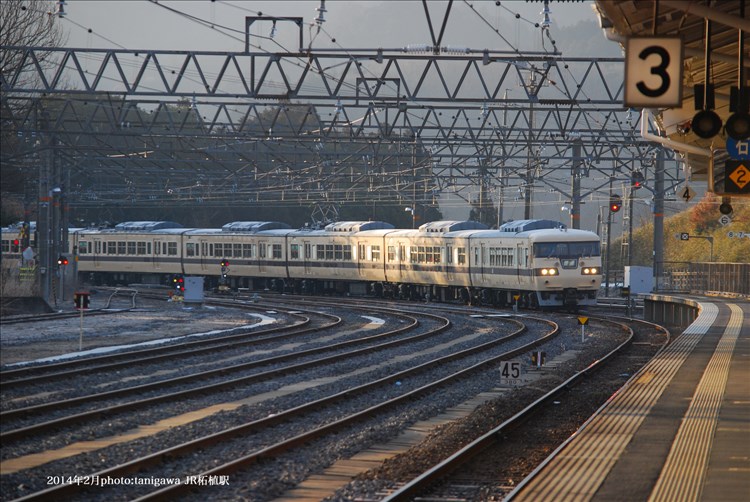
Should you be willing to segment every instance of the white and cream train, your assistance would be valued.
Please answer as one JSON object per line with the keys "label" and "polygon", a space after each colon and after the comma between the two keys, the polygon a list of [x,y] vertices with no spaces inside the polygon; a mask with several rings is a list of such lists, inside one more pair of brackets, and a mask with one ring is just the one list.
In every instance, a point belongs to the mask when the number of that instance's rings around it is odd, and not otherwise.
{"label": "white and cream train", "polygon": [[266,289],[299,293],[332,293],[462,301],[508,306],[516,302],[528,306],[573,309],[579,306],[594,305],[601,281],[600,241],[597,235],[587,231],[568,229],[560,223],[547,220],[525,220],[506,223],[495,231],[475,222],[445,221],[427,223],[415,230],[396,229],[384,222],[334,222],[321,230],[295,229],[279,222],[234,222],[217,229],[184,228],[172,222],[132,222],[119,224],[113,229],[75,229],[70,232],[70,251],[81,279],[97,284],[145,283],[169,283],[175,276],[204,276],[209,287],[225,284],[233,288]]}

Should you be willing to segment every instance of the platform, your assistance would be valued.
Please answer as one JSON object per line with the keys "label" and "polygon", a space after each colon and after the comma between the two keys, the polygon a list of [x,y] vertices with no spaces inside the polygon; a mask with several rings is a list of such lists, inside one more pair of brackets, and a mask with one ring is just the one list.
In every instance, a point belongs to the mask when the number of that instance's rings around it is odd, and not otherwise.
{"label": "platform", "polygon": [[750,303],[745,300],[717,300],[700,300],[700,314],[692,324],[646,366],[567,442],[509,495],[508,500],[519,501],[743,501],[750,500]]}

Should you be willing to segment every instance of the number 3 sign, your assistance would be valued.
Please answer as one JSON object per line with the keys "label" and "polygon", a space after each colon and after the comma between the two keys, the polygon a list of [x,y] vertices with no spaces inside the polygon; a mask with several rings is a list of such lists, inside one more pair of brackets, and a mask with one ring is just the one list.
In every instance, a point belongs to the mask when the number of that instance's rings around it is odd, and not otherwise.
{"label": "number 3 sign", "polygon": [[630,37],[626,43],[626,54],[624,104],[627,107],[680,107],[682,103],[683,47],[681,38],[675,37]]}

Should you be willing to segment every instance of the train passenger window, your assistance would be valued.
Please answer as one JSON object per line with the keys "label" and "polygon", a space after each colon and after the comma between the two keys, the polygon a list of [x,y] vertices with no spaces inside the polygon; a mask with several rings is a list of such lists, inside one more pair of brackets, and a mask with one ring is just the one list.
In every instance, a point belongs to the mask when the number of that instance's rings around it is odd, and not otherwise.
{"label": "train passenger window", "polygon": [[186,256],[191,257],[196,255],[196,243],[192,243],[188,242],[190,243],[186,243]]}
{"label": "train passenger window", "polygon": [[446,263],[451,264],[453,261],[453,247],[451,246],[446,246],[445,251],[445,259]]}
{"label": "train passenger window", "polygon": [[300,259],[299,258],[299,245],[297,244],[290,244],[290,258],[294,260]]}
{"label": "train passenger window", "polygon": [[367,260],[366,248],[365,244],[359,244],[358,247],[358,251],[357,258],[359,261],[363,261]]}
{"label": "train passenger window", "polygon": [[232,245],[233,249],[233,257],[238,257],[236,258],[242,257],[242,244],[238,243],[235,243]]}
{"label": "train passenger window", "polygon": [[175,242],[170,242],[168,243],[167,244],[167,254],[172,256],[176,256],[178,254],[177,251],[177,243]]}
{"label": "train passenger window", "polygon": [[273,258],[276,259],[281,259],[282,257],[282,245],[280,244],[273,244],[272,248]]}
{"label": "train passenger window", "polygon": [[135,255],[136,253],[136,243],[134,242],[127,242],[127,254],[130,255]]}
{"label": "train passenger window", "polygon": [[466,248],[462,247],[458,247],[460,248],[457,248],[457,261],[458,265],[465,265],[466,263]]}
{"label": "train passenger window", "polygon": [[316,258],[319,260],[324,260],[325,258],[325,246],[323,245],[316,245]]}
{"label": "train passenger window", "polygon": [[371,259],[373,261],[379,262],[381,258],[381,253],[380,246],[372,246],[371,251],[372,254]]}
{"label": "train passenger window", "polygon": [[122,255],[126,254],[126,243],[123,241],[118,241],[117,244],[117,254]]}
{"label": "train passenger window", "polygon": [[10,241],[8,240],[2,240],[2,252],[9,252],[10,250]]}
{"label": "train passenger window", "polygon": [[145,255],[146,253],[146,242],[140,241],[138,242],[137,243],[137,254],[140,255]]}
{"label": "train passenger window", "polygon": [[266,256],[266,243],[260,243],[259,246],[259,257],[261,258],[265,258]]}
{"label": "train passenger window", "polygon": [[81,254],[88,254],[88,242],[86,241],[80,241],[78,247],[78,253]]}
{"label": "train passenger window", "polygon": [[343,256],[344,260],[351,261],[352,259],[352,249],[351,245],[344,245],[343,254]]}
{"label": "train passenger window", "polygon": [[242,257],[245,258],[253,258],[254,256],[253,249],[251,244],[242,244]]}
{"label": "train passenger window", "polygon": [[311,244],[307,243],[305,243],[304,248],[305,255],[305,259],[310,259],[312,255]]}
{"label": "train passenger window", "polygon": [[223,244],[219,243],[215,243],[214,245],[213,243],[213,256],[221,258],[225,256],[224,255]]}
{"label": "train passenger window", "polygon": [[389,262],[397,261],[396,260],[396,250],[395,246],[388,246],[387,251],[387,258]]}

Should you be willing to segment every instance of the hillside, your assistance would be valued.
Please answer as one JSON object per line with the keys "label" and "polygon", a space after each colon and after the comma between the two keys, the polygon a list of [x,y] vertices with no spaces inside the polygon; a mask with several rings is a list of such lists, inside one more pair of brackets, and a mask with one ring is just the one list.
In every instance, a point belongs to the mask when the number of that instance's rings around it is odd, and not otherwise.
{"label": "hillside", "polygon": [[[718,221],[722,215],[719,211],[720,198],[708,193],[697,205],[666,219],[664,223],[664,261],[669,262],[706,262],[710,260],[711,247],[709,240],[701,237],[713,237],[713,261],[718,262],[750,263],[750,199],[738,199],[733,202],[734,211],[730,216],[733,222],[723,227]],[[633,232],[634,251],[632,265],[653,266],[653,222],[643,225],[637,225]],[[613,239],[611,257],[613,270],[624,268],[620,254],[621,239]],[[679,239],[680,233],[689,233],[690,239],[686,241]],[[741,231],[746,235],[742,238],[736,237]],[[728,237],[731,231],[735,237]]]}

